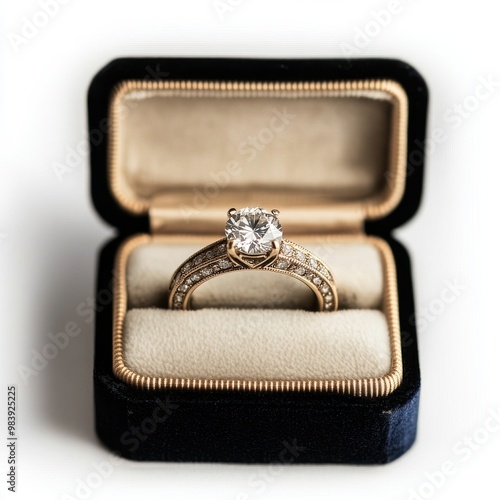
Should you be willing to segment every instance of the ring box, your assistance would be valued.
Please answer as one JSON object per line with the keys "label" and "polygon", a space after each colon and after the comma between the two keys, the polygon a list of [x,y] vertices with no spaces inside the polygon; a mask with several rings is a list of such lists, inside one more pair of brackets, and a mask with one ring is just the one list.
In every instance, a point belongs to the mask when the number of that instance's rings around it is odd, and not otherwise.
{"label": "ring box", "polygon": [[[391,233],[415,214],[421,197],[428,93],[422,77],[409,64],[394,60],[117,59],[102,69],[93,79],[88,96],[93,201],[100,215],[117,229],[117,236],[102,249],[99,264],[97,291],[112,289],[113,303],[96,311],[94,387],[96,428],[102,442],[125,457],[137,460],[263,463],[283,462],[284,453],[294,463],[388,463],[403,454],[415,441],[420,383],[412,285],[409,256]],[[268,210],[278,208],[286,237],[306,246],[328,263],[337,281],[341,309],[334,313],[315,313],[307,287],[262,272],[230,273],[205,283],[193,296],[194,311],[173,311],[166,308],[169,281],[178,264],[199,248],[222,237],[227,209],[261,205]]]}

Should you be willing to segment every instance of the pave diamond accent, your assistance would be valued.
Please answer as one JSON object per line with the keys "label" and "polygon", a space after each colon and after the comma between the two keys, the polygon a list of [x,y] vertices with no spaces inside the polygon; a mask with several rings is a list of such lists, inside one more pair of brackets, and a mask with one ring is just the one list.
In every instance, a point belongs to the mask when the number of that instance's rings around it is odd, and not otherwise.
{"label": "pave diamond accent", "polygon": [[295,258],[300,261],[304,261],[305,259],[304,253],[302,251],[298,250],[296,250],[295,253]]}
{"label": "pave diamond accent", "polygon": [[261,208],[257,207],[246,207],[231,214],[226,224],[225,233],[227,238],[234,241],[234,247],[239,251],[251,255],[256,255],[265,254],[271,251],[273,242],[281,243],[283,234],[281,225],[276,215]]}
{"label": "pave diamond accent", "polygon": [[[169,294],[169,306],[177,310],[184,309],[189,303],[190,297],[194,290],[202,283],[218,275],[235,270],[249,270],[244,264],[232,261],[229,257],[227,249],[227,239],[216,241],[184,262],[173,280]],[[304,282],[315,292],[319,299],[320,310],[331,311],[336,309],[338,299],[334,280],[323,262],[308,250],[288,240],[282,240],[280,243],[279,254],[275,260],[268,263],[262,268],[273,271],[288,274]],[[260,260],[267,259],[265,255],[258,255],[252,256],[244,256],[245,260]]]}
{"label": "pave diamond accent", "polygon": [[232,265],[230,261],[224,259],[219,262],[219,267],[222,269],[227,269],[231,267],[232,267]]}
{"label": "pave diamond accent", "polygon": [[319,271],[320,273],[329,278],[331,278],[331,276],[327,269],[325,267],[321,266],[320,265]]}
{"label": "pave diamond accent", "polygon": [[276,266],[278,269],[282,269],[283,270],[288,268],[289,267],[289,263],[285,260],[283,259],[281,259],[277,261]]}

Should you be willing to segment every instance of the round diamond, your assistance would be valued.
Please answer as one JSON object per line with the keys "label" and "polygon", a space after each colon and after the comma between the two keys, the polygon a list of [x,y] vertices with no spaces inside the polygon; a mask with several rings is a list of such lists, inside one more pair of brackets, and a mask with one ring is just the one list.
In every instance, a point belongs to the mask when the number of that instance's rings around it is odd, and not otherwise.
{"label": "round diamond", "polygon": [[223,260],[219,262],[219,267],[222,269],[227,269],[231,267],[233,267],[232,266],[229,260]]}
{"label": "round diamond", "polygon": [[303,261],[305,258],[303,252],[299,251],[296,251],[295,254],[296,259],[301,260],[299,261]]}
{"label": "round diamond", "polygon": [[321,278],[317,277],[314,277],[313,279],[313,283],[318,286],[321,285],[322,281]]}
{"label": "round diamond", "polygon": [[181,284],[178,289],[179,289],[180,292],[186,292],[188,290],[188,286],[185,284]]}
{"label": "round diamond", "polygon": [[278,260],[276,267],[283,270],[288,268],[289,265],[287,261],[285,260]]}
{"label": "round diamond", "polygon": [[247,207],[239,210],[231,214],[226,224],[225,233],[227,238],[234,241],[235,248],[243,253],[254,255],[264,254],[271,251],[273,242],[281,243],[283,234],[281,224],[275,215],[258,207]]}
{"label": "round diamond", "polygon": [[305,273],[305,269],[303,267],[299,267],[295,269],[295,272],[299,275],[304,275]]}
{"label": "round diamond", "polygon": [[198,265],[202,263],[203,262],[203,258],[200,254],[200,256],[197,256],[194,261],[195,265]]}
{"label": "round diamond", "polygon": [[202,275],[206,277],[212,274],[212,269],[208,267],[201,270]]}

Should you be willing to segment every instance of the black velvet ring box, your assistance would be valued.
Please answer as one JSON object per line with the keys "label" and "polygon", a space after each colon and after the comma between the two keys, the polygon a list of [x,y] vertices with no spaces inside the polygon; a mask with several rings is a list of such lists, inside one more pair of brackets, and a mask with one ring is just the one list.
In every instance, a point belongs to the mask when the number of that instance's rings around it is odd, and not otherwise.
{"label": "black velvet ring box", "polygon": [[[100,215],[117,230],[117,236],[101,250],[96,297],[113,294],[112,302],[96,309],[94,386],[96,430],[104,444],[125,457],[136,460],[265,463],[273,462],[378,464],[390,462],[408,450],[416,436],[420,383],[410,262],[406,251],[392,236],[392,231],[414,216],[421,198],[428,91],[422,77],[405,62],[379,59],[349,60],[161,59],[115,59],[94,77],[88,95],[93,201]],[[256,206],[279,209],[285,235],[318,253],[330,266],[337,280],[340,306],[336,313],[316,313],[308,287],[260,272],[234,273],[208,281],[193,296],[193,311],[173,311],[166,308],[169,281],[179,262],[198,249],[222,236],[228,208]]]}

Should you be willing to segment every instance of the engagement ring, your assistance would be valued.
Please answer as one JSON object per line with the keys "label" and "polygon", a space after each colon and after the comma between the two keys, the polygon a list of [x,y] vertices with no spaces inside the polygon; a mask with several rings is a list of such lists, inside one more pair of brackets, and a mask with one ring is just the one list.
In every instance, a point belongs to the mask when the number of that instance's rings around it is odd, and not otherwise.
{"label": "engagement ring", "polygon": [[258,207],[237,209],[229,209],[225,230],[226,237],[207,246],[194,254],[181,264],[175,273],[170,286],[168,304],[170,309],[190,310],[190,299],[195,289],[208,280],[225,273],[237,271],[268,271],[284,274],[299,280],[307,285],[317,297],[318,311],[335,311],[339,305],[335,281],[331,272],[323,261],[304,247],[283,238],[283,230],[278,218],[279,210],[267,211]]}

